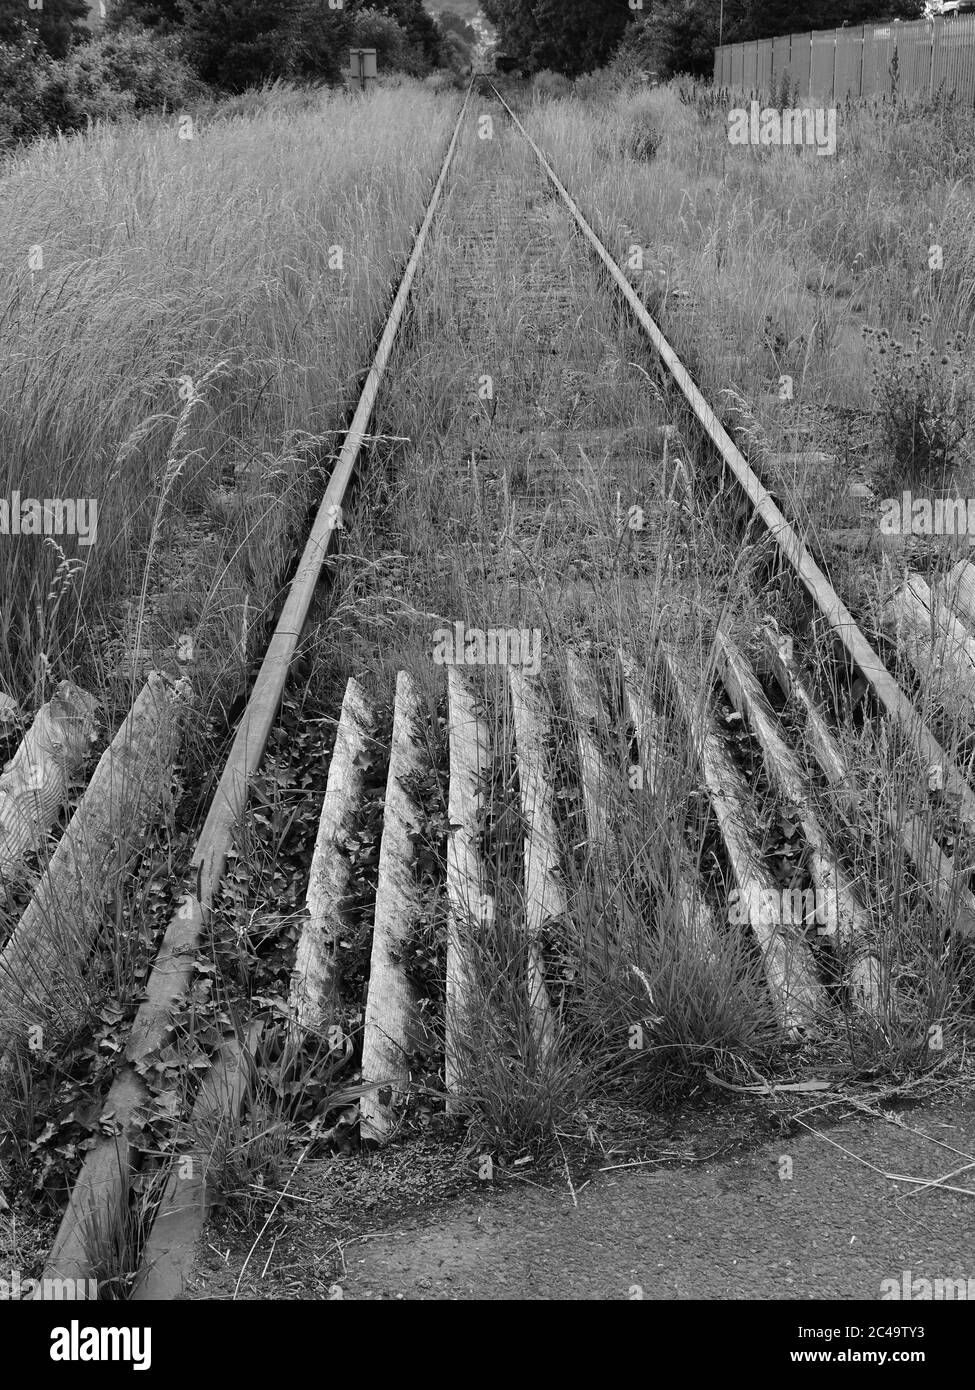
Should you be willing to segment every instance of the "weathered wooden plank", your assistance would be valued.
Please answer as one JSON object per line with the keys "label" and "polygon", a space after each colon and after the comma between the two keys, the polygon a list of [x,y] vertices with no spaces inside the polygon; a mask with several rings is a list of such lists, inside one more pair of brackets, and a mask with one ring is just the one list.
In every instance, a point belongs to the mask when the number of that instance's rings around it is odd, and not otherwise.
{"label": "weathered wooden plank", "polygon": [[567,687],[575,720],[576,740],[579,756],[582,800],[590,846],[615,878],[619,876],[619,852],[616,837],[612,829],[609,807],[619,788],[619,778],[611,778],[608,766],[597,741],[597,731],[606,727],[602,698],[590,667],[574,649],[567,651]]}
{"label": "weathered wooden plank", "polygon": [[[853,774],[835,737],[800,674],[792,652],[790,639],[782,637],[765,627],[761,636],[764,653],[785,697],[794,701],[803,716],[801,726],[804,740],[846,813],[853,819],[863,813],[863,799],[856,789]],[[945,914],[945,920],[963,935],[975,934],[975,898],[966,883],[967,874],[959,874],[950,856],[944,854],[920,818],[914,815],[898,816],[887,810],[886,815],[889,831],[901,842],[922,886],[933,896]]]}
{"label": "weathered wooden plank", "polygon": [[352,831],[362,798],[366,767],[377,752],[373,736],[377,721],[373,705],[357,681],[350,679],[345,691],[333,749],[311,867],[306,900],[307,913],[297,945],[289,998],[297,1034],[326,1029],[336,1006],[338,978],[337,947],[345,922],[345,908],[352,868],[342,842]]}
{"label": "weathered wooden plank", "polygon": [[814,886],[817,930],[824,936],[835,938],[846,956],[847,972],[852,997],[868,1012],[877,1017],[884,1017],[888,992],[879,957],[871,946],[871,922],[815,811],[808,790],[809,782],[798,758],[782,737],[774,714],[745,656],[734,642],[726,619],[717,629],[715,643],[719,671],[734,708],[746,720],[762,750],[764,764],[771,784],[793,811],[801,827],[807,848],[807,866]]}
{"label": "weathered wooden plank", "polygon": [[446,1016],[445,1071],[449,1111],[459,1109],[471,994],[473,986],[468,942],[471,935],[480,936],[494,924],[494,899],[488,891],[488,878],[479,847],[480,816],[485,804],[485,790],[492,767],[491,741],[486,722],[477,712],[473,698],[456,665],[448,667],[448,734],[450,767],[448,797],[449,832],[447,846],[448,931],[446,978]]}
{"label": "weathered wooden plank", "polygon": [[26,735],[0,778],[0,880],[7,876],[28,851],[38,851],[57,815],[66,802],[69,783],[81,767],[96,736],[95,698],[68,681],[62,681],[51,700],[39,709]]}
{"label": "weathered wooden plank", "polygon": [[619,772],[612,774],[599,745],[598,732],[607,728],[602,698],[589,665],[574,649],[567,651],[567,687],[574,720],[579,763],[582,800],[595,895],[591,917],[597,944],[601,950],[607,950],[620,928],[622,904],[619,893],[622,876],[619,842],[612,825],[610,806],[616,803],[622,783]]}
{"label": "weathered wooden plank", "polygon": [[46,1003],[55,995],[61,1011],[69,1013],[83,995],[85,965],[106,897],[142,850],[144,834],[169,792],[178,735],[177,705],[190,688],[187,681],[174,684],[153,671],[112,742],[99,761],[83,797],[60,840],[21,919],[0,956],[0,1056],[5,1052],[15,1034],[46,1020]]}
{"label": "weathered wooden plank", "polygon": [[678,663],[673,653],[661,647],[661,657],[670,681],[674,702],[689,733],[693,754],[699,764],[734,878],[741,908],[745,911],[762,953],[767,981],[779,1023],[792,1035],[812,1033],[821,1003],[821,993],[808,943],[782,911],[782,895],[760,857],[757,828],[745,779],[733,763],[705,713],[698,708],[689,670]]}
{"label": "weathered wooden plank", "polygon": [[194,1141],[176,1157],[143,1251],[139,1277],[130,1296],[133,1301],[171,1301],[181,1298],[196,1263],[197,1251],[213,1198],[212,1166],[218,1161],[227,1135],[244,1101],[253,1058],[264,1024],[260,1022],[251,1024],[243,1041],[234,1036],[223,1038],[194,1103],[189,1128]]}
{"label": "weathered wooden plank", "polygon": [[951,569],[945,589],[946,598],[956,613],[965,623],[970,631],[975,631],[975,566],[968,559],[962,559]]}
{"label": "weathered wooden plank", "polygon": [[963,625],[933,593],[924,579],[912,572],[887,606],[885,616],[899,646],[903,648],[915,668],[929,698],[941,702],[951,714],[970,722],[975,714],[975,640],[968,634]]}
{"label": "weathered wooden plank", "polygon": [[546,924],[556,919],[567,920],[567,903],[559,866],[554,812],[554,794],[546,773],[546,749],[551,723],[548,702],[536,678],[529,677],[519,668],[508,666],[508,675],[515,730],[515,753],[525,830],[524,843],[525,884],[525,924],[529,938],[528,955],[529,989],[537,1039],[544,1053],[550,1053],[554,1044],[554,1027],[550,1001],[544,978],[544,963],[538,939]]}
{"label": "weathered wooden plank", "polygon": [[[645,785],[651,796],[659,802],[665,795],[663,772],[666,742],[663,720],[658,716],[644,692],[644,684],[631,657],[621,649],[617,653],[623,679],[624,694],[630,719],[635,730]],[[713,959],[716,953],[716,928],[711,908],[696,884],[697,874],[682,833],[679,840],[677,862],[673,867],[673,890],[678,912],[678,926],[683,944],[697,957]]]}
{"label": "weathered wooden plank", "polygon": [[414,873],[414,837],[421,830],[422,812],[408,788],[409,779],[425,775],[431,767],[425,742],[419,736],[424,714],[420,693],[410,673],[401,670],[397,677],[390,758],[386,788],[362,1054],[362,1082],[374,1087],[360,1099],[360,1137],[382,1143],[387,1138],[410,1088],[410,1055],[425,1035],[417,1010],[416,992],[402,964],[403,947],[421,912],[422,904]]}

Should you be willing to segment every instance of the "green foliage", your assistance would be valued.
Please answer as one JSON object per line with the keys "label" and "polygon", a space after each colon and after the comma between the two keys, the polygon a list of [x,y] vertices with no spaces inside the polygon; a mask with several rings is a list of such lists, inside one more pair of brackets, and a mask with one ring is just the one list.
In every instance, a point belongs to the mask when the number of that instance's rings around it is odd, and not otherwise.
{"label": "green foliage", "polygon": [[544,68],[571,76],[590,71],[607,61],[623,35],[628,12],[619,0],[484,0],[483,8],[488,18],[497,28],[500,49],[526,71],[535,72]]}
{"label": "green foliage", "polygon": [[19,43],[34,34],[51,57],[61,58],[67,53],[73,41],[85,32],[83,21],[88,17],[88,0],[44,0],[42,10],[30,10],[25,0],[0,0],[0,44]]}
{"label": "green foliage", "polygon": [[183,20],[178,0],[112,0],[108,7],[104,28],[110,32],[133,26],[147,28],[160,33],[174,33],[182,27]]}
{"label": "green foliage", "polygon": [[438,17],[437,22],[442,33],[456,33],[465,44],[472,46],[477,43],[477,34],[474,28],[460,15],[445,9]]}
{"label": "green foliage", "polygon": [[165,107],[171,110],[202,93],[204,88],[182,58],[174,40],[156,36],[145,30],[127,30],[98,36],[89,43],[78,47],[62,62],[52,65],[52,85],[61,84],[78,111],[80,120],[70,124],[83,124],[86,117],[111,116],[120,111],[147,112]]}
{"label": "green foliage", "polygon": [[50,61],[36,36],[30,34],[21,43],[0,43],[0,148],[44,134],[45,125],[41,105],[48,80]]}
{"label": "green foliage", "polygon": [[913,20],[921,17],[924,9],[923,0],[797,0],[749,0],[745,6],[747,31],[743,37],[749,40],[787,34],[808,32],[894,19]]}
{"label": "green foliage", "polygon": [[354,20],[353,41],[356,46],[376,48],[377,65],[379,70],[401,69],[406,61],[410,46],[405,29],[391,16],[371,7],[360,10]]}
{"label": "green foliage", "polygon": [[[422,0],[379,0],[366,6],[394,19],[404,32],[409,46],[418,51],[415,60],[420,63],[424,71],[438,64],[441,60],[441,32],[432,16],[423,7]],[[361,11],[364,7],[360,1],[356,8]]]}
{"label": "green foliage", "polygon": [[295,49],[295,10],[271,0],[179,0],[184,22],[183,43],[190,61],[203,80],[228,91],[238,92],[288,72]]}
{"label": "green foliage", "polygon": [[181,56],[175,41],[135,29],[101,34],[87,43],[75,46],[64,59],[52,61],[36,36],[30,34],[21,44],[0,46],[0,148],[58,131],[71,131],[85,127],[89,119],[110,119],[167,107],[171,109],[206,91]]}
{"label": "green foliage", "polygon": [[820,0],[720,0],[654,0],[649,10],[629,24],[620,50],[638,56],[641,63],[666,77],[681,73],[707,77],[713,71],[713,54],[720,41],[725,44],[832,28],[894,18],[917,19],[924,9],[921,0]]}
{"label": "green foliage", "polygon": [[284,75],[334,83],[340,81],[341,71],[348,67],[348,49],[352,41],[352,23],[345,11],[329,9],[327,0],[298,0],[293,26],[293,44],[290,70]]}

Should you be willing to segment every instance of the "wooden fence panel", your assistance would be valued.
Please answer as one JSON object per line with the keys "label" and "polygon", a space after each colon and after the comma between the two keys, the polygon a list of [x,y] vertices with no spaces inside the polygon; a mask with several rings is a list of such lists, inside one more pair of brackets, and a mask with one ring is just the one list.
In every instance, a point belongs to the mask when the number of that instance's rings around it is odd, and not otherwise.
{"label": "wooden fence panel", "polygon": [[756,91],[758,84],[758,42],[754,42],[743,45],[743,67],[742,86],[745,91],[752,92]]}
{"label": "wooden fence panel", "polygon": [[970,107],[975,106],[975,15],[969,16],[959,16],[944,23],[946,56],[945,81],[946,91],[954,93],[955,99]]}
{"label": "wooden fence panel", "polygon": [[876,95],[890,95],[892,88],[890,69],[894,49],[893,24],[883,26],[865,26],[864,37],[861,94],[865,96]]}
{"label": "wooden fence panel", "polygon": [[770,96],[772,88],[772,59],[773,45],[771,40],[766,40],[758,43],[758,69],[756,85],[760,93]]}
{"label": "wooden fence panel", "polygon": [[786,73],[794,87],[798,83],[800,100],[807,97],[821,103],[873,95],[890,96],[893,89],[891,68],[896,48],[898,96],[927,95],[943,89],[945,94],[970,107],[975,106],[975,14],[948,19],[943,18],[782,36],[757,43],[726,45],[715,51],[715,80],[718,84],[774,95]]}
{"label": "wooden fence panel", "polygon": [[737,44],[731,47],[732,61],[731,86],[736,90],[741,90],[743,83],[743,56],[744,44]]}
{"label": "wooden fence panel", "polygon": [[791,37],[787,35],[773,39],[772,84],[772,92],[777,91],[784,74],[789,74],[790,70],[791,46]]}
{"label": "wooden fence panel", "polygon": [[812,99],[820,103],[832,103],[834,96],[834,76],[838,38],[835,30],[812,34],[811,69],[809,94]]}
{"label": "wooden fence panel", "polygon": [[809,96],[811,67],[812,33],[790,35],[791,45],[790,64],[793,86],[798,86],[798,99],[801,100]]}

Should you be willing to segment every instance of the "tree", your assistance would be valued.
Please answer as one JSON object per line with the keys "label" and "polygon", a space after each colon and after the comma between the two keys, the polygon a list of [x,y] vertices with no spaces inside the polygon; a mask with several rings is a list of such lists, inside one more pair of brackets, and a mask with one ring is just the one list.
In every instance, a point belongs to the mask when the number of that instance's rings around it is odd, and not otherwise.
{"label": "tree", "polygon": [[353,26],[353,41],[355,46],[376,49],[377,68],[381,71],[400,68],[406,59],[409,43],[406,32],[395,19],[375,8],[364,8],[356,14]]}
{"label": "tree", "polygon": [[470,46],[476,45],[478,38],[476,30],[460,15],[448,9],[442,11],[436,21],[443,33],[455,32],[464,43]]}
{"label": "tree", "polygon": [[179,0],[183,21],[183,47],[190,61],[203,80],[234,93],[288,73],[296,61],[299,24],[297,5],[286,0]]}
{"label": "tree", "polygon": [[455,30],[449,30],[444,35],[442,45],[443,62],[457,75],[469,72],[472,64],[472,49],[460,36]]}
{"label": "tree", "polygon": [[640,52],[642,59],[664,75],[681,72],[704,77],[713,71],[713,52],[719,43],[737,43],[820,29],[840,28],[844,23],[858,25],[891,18],[912,19],[920,17],[924,0],[723,0],[677,0],[655,0],[651,11],[627,29],[626,50]]}
{"label": "tree", "polygon": [[534,12],[534,0],[482,0],[482,7],[486,16],[496,29],[499,54],[504,54],[508,63],[530,68],[532,64],[532,54],[539,37],[539,31]]}
{"label": "tree", "polygon": [[414,61],[428,68],[438,66],[441,61],[441,33],[434,18],[424,8],[421,0],[369,0],[368,4],[359,3],[351,5],[353,21],[357,13],[367,8],[389,17],[396,21],[406,36],[408,47],[416,51]]}
{"label": "tree", "polygon": [[499,48],[528,72],[545,68],[570,75],[589,71],[607,61],[623,35],[629,12],[622,0],[484,0],[482,9],[497,29]]}
{"label": "tree", "polygon": [[747,41],[794,33],[840,28],[846,23],[854,26],[897,18],[907,20],[921,18],[924,9],[923,0],[749,0]]}
{"label": "tree", "polygon": [[75,40],[87,33],[85,26],[89,11],[87,0],[43,0],[43,9],[31,10],[25,0],[0,0],[0,43],[23,43],[32,32],[38,38],[50,56],[57,58],[64,57]]}
{"label": "tree", "polygon": [[327,0],[299,0],[295,16],[292,66],[295,75],[333,83],[339,81],[343,70],[347,68],[349,59],[348,50],[353,42],[353,27],[351,18],[345,10],[331,10]]}
{"label": "tree", "polygon": [[184,22],[179,0],[107,0],[106,31],[113,32],[135,25],[162,34],[169,34],[182,29]]}

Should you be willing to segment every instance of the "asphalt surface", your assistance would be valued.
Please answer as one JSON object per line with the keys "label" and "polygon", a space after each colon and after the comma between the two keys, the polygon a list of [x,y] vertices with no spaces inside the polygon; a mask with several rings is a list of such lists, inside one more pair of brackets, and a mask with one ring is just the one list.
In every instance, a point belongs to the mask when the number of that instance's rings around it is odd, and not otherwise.
{"label": "asphalt surface", "polygon": [[[968,1099],[900,1111],[890,1119],[855,1118],[833,1126],[808,1118],[819,1130],[752,1150],[731,1160],[678,1169],[633,1168],[600,1173],[577,1192],[526,1187],[465,1201],[430,1216],[396,1221],[395,1228],[345,1248],[340,1298],[351,1299],[494,1300],[881,1299],[889,1279],[903,1292],[905,1280],[968,1279],[975,1295],[975,1104]],[[967,1193],[894,1180],[891,1174],[923,1181],[947,1176],[968,1163],[970,1170],[945,1180]]]}

